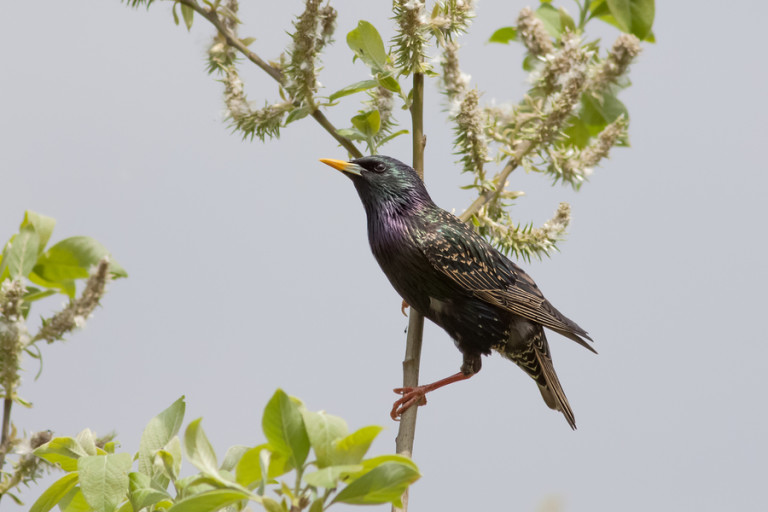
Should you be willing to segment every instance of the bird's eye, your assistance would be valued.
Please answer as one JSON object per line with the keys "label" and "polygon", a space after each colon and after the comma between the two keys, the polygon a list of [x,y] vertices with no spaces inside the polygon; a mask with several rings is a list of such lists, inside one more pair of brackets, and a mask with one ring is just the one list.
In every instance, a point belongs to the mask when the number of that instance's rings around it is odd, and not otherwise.
{"label": "bird's eye", "polygon": [[386,167],[383,163],[377,163],[374,167],[374,171],[378,172],[380,173],[385,171]]}

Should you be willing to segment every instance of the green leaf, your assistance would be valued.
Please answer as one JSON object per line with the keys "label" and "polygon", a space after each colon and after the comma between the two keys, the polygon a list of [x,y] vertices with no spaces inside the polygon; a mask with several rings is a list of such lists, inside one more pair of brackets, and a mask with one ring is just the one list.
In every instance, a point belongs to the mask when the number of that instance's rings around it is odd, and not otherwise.
{"label": "green leaf", "polygon": [[60,512],[90,512],[93,510],[87,502],[80,487],[75,487],[60,500],[59,505]]}
{"label": "green leaf", "polygon": [[184,499],[178,502],[171,507],[167,512],[202,512],[215,511],[238,502],[245,499],[254,498],[243,491],[227,489],[216,489],[197,494]]}
{"label": "green leaf", "polygon": [[[286,473],[292,469],[292,467],[286,457],[278,453],[270,452],[268,444],[263,444],[250,449],[242,455],[235,469],[236,482],[241,485],[248,487],[267,479],[273,479]],[[263,479],[262,470],[262,456],[265,455],[268,457],[267,468],[267,477]],[[262,455],[262,450],[266,453]]]}
{"label": "green leaf", "polygon": [[57,283],[46,280],[41,277],[33,270],[28,277],[30,281],[40,286],[51,289],[57,290],[73,298],[75,297],[76,292],[76,288],[74,280],[67,280]]}
{"label": "green leaf", "polygon": [[35,287],[27,286],[26,288],[26,292],[23,297],[23,299],[26,303],[30,303],[47,297],[56,293],[56,290],[41,290]]}
{"label": "green leaf", "polygon": [[240,42],[247,47],[248,46],[250,46],[254,41],[255,43],[256,39],[255,37],[246,37],[248,38],[244,38],[240,39]]}
{"label": "green leaf", "polygon": [[576,30],[575,20],[571,17],[563,7],[560,7],[558,10],[560,18],[560,25],[563,30],[567,29],[573,32]]}
{"label": "green leaf", "polygon": [[314,472],[306,474],[303,477],[305,482],[310,485],[317,487],[321,487],[329,489],[337,487],[340,478],[353,474],[362,470],[364,466],[358,465],[338,465],[334,466],[329,466]]}
{"label": "green leaf", "polygon": [[113,454],[82,457],[78,460],[78,469],[80,477],[80,486],[85,499],[95,512],[113,512],[126,497],[129,487],[129,480],[128,473],[132,463],[131,457],[127,452],[118,454]]}
{"label": "green leaf", "polygon": [[278,389],[268,403],[263,414],[262,423],[263,431],[272,450],[285,456],[293,467],[301,467],[304,463],[309,452],[310,444],[304,423],[298,407],[284,391]]}
{"label": "green leaf", "polygon": [[77,459],[88,455],[84,448],[74,439],[69,437],[57,437],[35,449],[33,454],[53,464],[59,464],[63,470],[69,472],[77,470]]}
{"label": "green leaf", "polygon": [[655,13],[655,4],[654,0],[606,0],[606,3],[618,26],[623,32],[632,33],[642,41],[647,37],[653,24]]}
{"label": "green leaf", "polygon": [[73,472],[67,474],[55,482],[43,492],[31,507],[29,512],[48,512],[57,504],[77,485],[78,479],[78,472]]}
{"label": "green leaf", "polygon": [[361,113],[351,118],[352,125],[367,137],[370,137],[378,133],[381,124],[379,110],[372,110],[370,111]]}
{"label": "green leaf", "polygon": [[[168,480],[175,481],[178,477],[181,469],[182,455],[181,444],[178,436],[174,436],[162,449],[155,451],[154,460],[154,475],[164,475]],[[166,483],[165,478],[162,483]]]}
{"label": "green leaf", "polygon": [[402,91],[399,83],[397,79],[389,73],[378,73],[376,76],[376,80],[378,85],[394,93],[401,94]]}
{"label": "green leaf", "polygon": [[154,455],[156,451],[165,447],[178,432],[182,423],[185,411],[184,395],[167,408],[149,421],[142,434],[139,445],[138,460],[139,471],[148,476],[153,476]]}
{"label": "green leaf", "polygon": [[488,42],[495,43],[506,44],[517,39],[517,28],[510,26],[498,29],[492,34]]}
{"label": "green leaf", "polygon": [[32,226],[39,236],[39,245],[38,252],[41,253],[44,249],[48,242],[55,226],[56,222],[52,217],[45,216],[29,210],[27,210],[20,226],[21,229],[28,225]]}
{"label": "green leaf", "polygon": [[308,512],[323,512],[324,506],[324,501],[322,497],[319,497],[313,501],[309,508]]}
{"label": "green leaf", "polygon": [[5,248],[0,266],[0,275],[5,276],[7,273],[11,278],[26,277],[32,270],[38,257],[38,249],[40,245],[40,237],[32,225],[26,225],[20,229],[19,233],[13,236]]}
{"label": "green leaf", "polygon": [[329,100],[334,101],[342,97],[353,94],[370,89],[377,86],[377,80],[369,79],[371,80],[365,80],[351,84],[337,91],[330,95]]}
{"label": "green leaf", "polygon": [[379,465],[348,485],[334,498],[333,502],[340,502],[352,504],[372,504],[391,503],[398,507],[402,506],[401,499],[403,492],[422,475],[412,466],[401,462],[389,461]]}
{"label": "green leaf", "polygon": [[368,138],[364,134],[355,128],[349,129],[343,128],[345,129],[338,129],[337,132],[340,135],[351,140],[360,141],[364,141]]}
{"label": "green leaf", "polygon": [[559,10],[547,3],[548,4],[541,4],[536,11],[536,15],[542,22],[548,33],[554,38],[559,39],[563,31],[561,16]]}
{"label": "green leaf", "polygon": [[285,126],[291,123],[304,118],[311,113],[312,107],[307,105],[301,107],[292,109],[286,117]]}
{"label": "green leaf", "polygon": [[[110,254],[104,246],[92,238],[83,236],[75,236],[59,242],[40,255],[34,268],[34,272],[45,280],[56,283],[62,283],[70,280],[89,277],[90,268]],[[126,271],[114,260],[110,260],[110,272],[114,278],[127,277]]]}
{"label": "green leaf", "polygon": [[191,29],[193,22],[194,14],[194,10],[189,6],[181,3],[181,13],[188,31]]}
{"label": "green leaf", "polygon": [[376,72],[386,70],[388,61],[388,57],[381,37],[376,29],[373,25],[366,21],[360,20],[358,26],[347,34],[347,45],[354,51],[356,56],[364,62]]}
{"label": "green leaf", "polygon": [[338,441],[336,444],[333,459],[333,464],[358,464],[363,458],[367,452],[372,442],[383,429],[381,426],[368,426],[362,428]]}
{"label": "green leaf", "polygon": [[629,115],[628,111],[625,105],[612,94],[604,93],[600,101],[589,94],[582,95],[582,107],[579,116],[589,131],[590,135],[594,136],[598,134],[609,124],[613,122],[621,115],[628,119]]}
{"label": "green leaf", "polygon": [[219,477],[219,472],[217,459],[213,448],[200,425],[202,418],[198,418],[189,424],[185,432],[184,439],[184,449],[190,462],[204,474]]}
{"label": "green leaf", "polygon": [[268,512],[285,512],[283,508],[278,502],[273,499],[269,498],[263,498],[262,504],[264,508]]}
{"label": "green leaf", "polygon": [[136,472],[129,472],[129,497],[133,510],[137,511],[166,499],[173,499],[166,491],[152,487],[152,482],[150,477],[142,473]]}
{"label": "green leaf", "polygon": [[581,149],[585,148],[588,144],[591,137],[590,131],[584,122],[579,117],[572,116],[567,124],[568,126],[564,131],[569,143],[576,146]]}
{"label": "green leaf", "polygon": [[226,453],[220,469],[227,471],[233,471],[244,454],[249,451],[249,447],[242,445],[236,445],[229,448]]}
{"label": "green leaf", "polygon": [[311,445],[317,458],[317,467],[321,468],[335,464],[334,459],[334,442],[346,436],[348,432],[347,424],[342,418],[328,414],[324,412],[313,412],[302,410],[302,415],[309,439]]}

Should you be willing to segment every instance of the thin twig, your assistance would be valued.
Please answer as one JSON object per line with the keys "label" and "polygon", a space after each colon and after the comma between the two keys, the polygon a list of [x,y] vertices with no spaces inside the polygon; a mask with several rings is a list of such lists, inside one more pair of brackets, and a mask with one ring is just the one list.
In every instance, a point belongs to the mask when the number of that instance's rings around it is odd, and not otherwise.
{"label": "thin twig", "polygon": [[533,148],[533,143],[530,141],[525,141],[520,146],[518,150],[505,166],[495,179],[496,185],[495,190],[487,190],[478,196],[468,208],[459,216],[460,220],[467,222],[474,215],[479,212],[481,208],[499,196],[504,189],[506,181],[509,176],[520,164],[522,160]]}

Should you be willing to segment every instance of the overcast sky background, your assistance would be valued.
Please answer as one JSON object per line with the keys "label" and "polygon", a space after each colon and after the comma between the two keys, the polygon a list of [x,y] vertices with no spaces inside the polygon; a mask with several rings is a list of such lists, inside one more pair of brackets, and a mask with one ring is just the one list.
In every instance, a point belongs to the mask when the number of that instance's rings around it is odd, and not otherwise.
{"label": "overcast sky background", "polygon": [[[134,11],[116,0],[64,2],[11,2],[0,18],[3,70],[0,74],[0,237],[8,239],[28,208],[58,219],[52,242],[81,233],[103,242],[131,276],[113,283],[93,319],[66,342],[45,346],[43,375],[35,382],[36,362],[27,360],[21,395],[35,404],[33,410],[14,409],[13,420],[20,429],[73,435],[87,426],[101,434],[117,428],[123,450],[134,453],[145,422],[183,394],[187,396],[187,422],[199,416],[221,458],[229,445],[262,443],[260,417],[276,386],[302,399],[309,408],[344,416],[352,429],[373,423],[387,426],[372,449],[375,454],[393,452],[397,426],[388,415],[401,374],[406,319],[400,315],[400,301],[369,253],[363,211],[351,182],[316,159],[347,156],[311,118],[288,127],[278,142],[242,142],[223,122],[222,86],[205,73],[205,50],[213,30],[197,18],[191,34],[173,24],[169,2]],[[553,333],[549,337],[557,370],[576,415],[578,432],[544,405],[534,383],[510,362],[490,356],[477,377],[434,393],[419,414],[414,457],[424,476],[411,490],[411,510],[536,510],[549,504],[570,512],[673,510],[753,510],[765,507],[768,358],[764,321],[766,301],[766,60],[763,49],[768,4],[751,0],[730,11],[723,3],[658,2],[654,29],[659,43],[647,46],[630,73],[634,85],[620,96],[631,112],[631,149],[616,149],[579,193],[516,170],[510,187],[528,192],[512,210],[516,219],[542,224],[564,199],[574,207],[568,239],[551,259],[524,265],[554,305],[589,331],[596,341],[599,357]],[[518,100],[526,88],[521,46],[485,45],[494,29],[513,23],[524,2],[482,1],[461,53],[463,67],[488,100]],[[451,134],[434,85],[427,87],[426,182],[436,203],[460,213],[473,199],[452,153]],[[390,1],[356,2],[338,1],[337,44],[326,52],[321,79],[328,93],[368,76],[363,64],[353,64],[344,36],[361,18],[373,22],[386,38],[392,35]],[[241,3],[242,35],[258,37],[251,49],[273,60],[287,43],[291,17],[302,9],[300,0]],[[427,326],[421,376],[425,383],[456,372],[462,357],[443,330]],[[276,86],[263,72],[243,66],[250,100],[276,100]],[[358,103],[354,96],[327,114],[338,127],[346,126]],[[410,142],[404,138],[386,149],[391,156],[410,161]],[[609,45],[617,32],[591,24]],[[22,495],[30,505],[42,489],[33,487]],[[10,500],[3,500],[2,510],[16,510]],[[558,2],[574,12],[573,2]]]}

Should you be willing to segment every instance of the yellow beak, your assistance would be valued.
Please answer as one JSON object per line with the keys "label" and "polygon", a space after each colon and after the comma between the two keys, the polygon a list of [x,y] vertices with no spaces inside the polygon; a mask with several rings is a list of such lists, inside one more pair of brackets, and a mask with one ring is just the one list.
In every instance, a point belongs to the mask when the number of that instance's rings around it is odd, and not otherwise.
{"label": "yellow beak", "polygon": [[335,159],[318,159],[323,163],[332,167],[340,171],[355,175],[360,176],[362,168],[358,165],[353,163]]}

